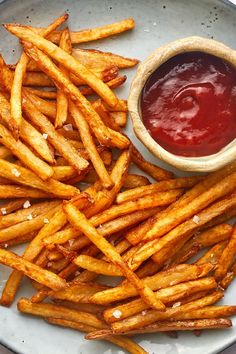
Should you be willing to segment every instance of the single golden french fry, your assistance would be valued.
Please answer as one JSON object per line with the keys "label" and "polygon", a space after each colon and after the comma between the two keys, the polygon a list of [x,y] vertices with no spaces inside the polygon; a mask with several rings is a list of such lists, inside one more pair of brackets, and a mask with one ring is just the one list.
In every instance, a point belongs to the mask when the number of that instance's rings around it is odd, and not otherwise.
{"label": "single golden french fry", "polygon": [[43,304],[33,303],[29,300],[25,298],[21,298],[18,302],[17,306],[19,311],[33,315],[37,316],[46,317],[51,317],[65,319],[93,326],[97,328],[106,328],[105,323],[100,320],[94,315],[90,313],[81,312],[71,309],[64,307],[51,304]]}
{"label": "single golden french fry", "polygon": [[54,100],[56,99],[57,95],[56,91],[48,91],[41,89],[33,88],[29,88],[25,87],[24,89],[25,91],[30,93],[41,98],[43,98],[47,99]]}
{"label": "single golden french fry", "polygon": [[199,265],[206,263],[204,262],[210,263],[215,266],[218,262],[221,256],[223,251],[225,248],[227,244],[227,241],[221,241],[212,247],[201,257],[196,261],[196,264]]}
{"label": "single golden french fry", "polygon": [[158,192],[166,191],[174,189],[184,188],[188,188],[191,187],[203,179],[203,177],[201,176],[195,176],[191,177],[186,177],[167,180],[148,185],[149,186],[143,186],[126,191],[118,194],[116,200],[118,204],[119,204],[142,197],[148,195]]}
{"label": "single golden french fry", "polygon": [[23,163],[38,175],[41,179],[45,180],[53,176],[53,169],[45,162],[39,158],[24,144],[19,140],[20,139],[16,140],[15,139],[7,128],[0,124],[0,142],[4,145],[11,151],[13,155],[17,156]]}
{"label": "single golden french fry", "polygon": [[216,268],[215,274],[215,278],[218,280],[221,280],[226,274],[232,264],[235,257],[236,251],[236,228],[234,225],[232,235],[227,245],[223,251]]}
{"label": "single golden french fry", "polygon": [[24,259],[11,252],[1,249],[0,250],[0,263],[11,267],[21,272],[30,278],[35,280],[40,283],[54,290],[58,290],[66,286],[66,282],[55,274],[43,269]]}
{"label": "single golden french fry", "polygon": [[[56,128],[60,127],[67,121],[68,109],[68,99],[64,93],[59,89],[57,91],[57,110],[55,122],[55,126]],[[70,35],[68,28],[67,28],[62,31],[62,32],[59,45],[61,49],[70,54],[71,54],[72,50]],[[68,77],[68,73],[66,69],[61,65],[59,67],[62,72]]]}
{"label": "single golden french fry", "polygon": [[42,50],[65,67],[71,72],[72,72],[77,76],[83,79],[98,95],[102,97],[107,104],[112,107],[117,104],[117,98],[113,92],[109,89],[107,85],[100,80],[89,70],[82,64],[77,60],[57,46],[51,42],[41,37],[33,31],[26,27],[8,24],[4,27],[13,34],[17,35],[21,39],[24,41],[28,41]]}
{"label": "single golden french fry", "polygon": [[[213,268],[213,266],[208,264],[204,264],[200,266],[183,264],[168,269],[168,270],[157,273],[152,276],[147,277],[142,279],[142,282],[153,290],[157,290],[181,283],[187,281],[194,280],[206,276]],[[124,283],[114,288],[108,289],[94,295],[91,300],[94,303],[109,304],[113,302],[123,300],[132,297],[137,296],[138,292],[132,284],[128,283]]]}
{"label": "single golden french fry", "polygon": [[111,188],[113,185],[113,183],[96,148],[93,138],[90,131],[89,126],[86,120],[77,107],[71,102],[70,103],[70,112],[76,124],[80,134],[81,139],[89,155],[91,161],[102,183],[105,188]]}
{"label": "single golden french fry", "polygon": [[144,300],[146,302],[152,307],[161,310],[165,308],[163,304],[159,301],[156,301],[155,297],[151,289],[144,285],[144,287],[140,280],[130,269],[123,260],[119,253],[115,249],[115,248],[106,241],[103,237],[93,226],[86,218],[83,214],[78,211],[72,204],[68,203],[64,205],[64,209],[70,222],[73,226],[77,228],[85,234],[109,259],[121,269],[123,274],[132,282],[133,282],[135,286]]}
{"label": "single golden french fry", "polygon": [[[111,327],[114,332],[119,333],[124,333],[129,330],[131,330],[145,326],[161,320],[168,320],[188,319],[184,316],[192,313],[191,312],[197,309],[201,309],[218,301],[223,297],[223,292],[217,291],[213,293],[202,298],[183,305],[178,306],[166,309],[166,311],[162,312],[154,310],[146,310],[146,313],[144,314],[141,313],[130,317],[120,321],[114,322]],[[223,315],[219,317],[224,317]]]}
{"label": "single golden french fry", "polygon": [[[109,88],[116,88],[120,86],[126,81],[127,78],[124,74],[123,76],[119,76],[112,79],[108,81],[104,80],[103,81],[107,84]],[[124,126],[126,123],[127,118],[127,114],[124,112],[113,112],[113,114],[111,114],[112,117],[115,121],[115,117],[118,121],[120,126]],[[96,94],[95,93],[90,87],[85,87],[81,89],[80,88],[81,93],[85,96],[92,95]],[[118,114],[118,113],[122,113],[123,114]]]}
{"label": "single golden french fry", "polygon": [[53,195],[42,191],[38,189],[27,187],[16,185],[11,185],[13,184],[9,185],[0,185],[0,197],[1,199],[18,198],[25,198],[23,197],[30,198],[40,199],[45,198],[51,198]]}
{"label": "single golden french fry", "polygon": [[[134,20],[132,18],[128,18],[121,21],[99,27],[77,31],[71,31],[71,38],[72,44],[77,44],[97,40],[111,36],[119,34],[132,29],[134,28],[135,24]],[[49,38],[52,42],[59,43],[60,35],[61,35],[61,31],[54,31],[49,37]],[[37,31],[41,32],[41,29],[37,29]]]}
{"label": "single golden french fry", "polygon": [[139,61],[136,59],[125,58],[125,57],[112,53],[99,51],[100,50],[75,48],[73,51],[72,55],[81,63],[86,66],[90,68],[97,67],[105,67],[108,65],[107,64],[112,66],[113,65],[118,67],[119,68],[127,68],[132,67],[138,64]]}
{"label": "single golden french fry", "polygon": [[112,276],[122,276],[122,273],[118,267],[112,263],[107,262],[101,259],[97,259],[86,255],[80,255],[74,259],[73,262],[80,267],[96,273],[99,274],[107,275]]}
{"label": "single golden french fry", "polygon": [[20,198],[22,199],[17,199],[10,201],[6,201],[8,202],[1,203],[0,208],[0,215],[4,215],[7,216],[7,215],[16,211],[22,208],[24,204],[27,200],[27,198]]}
{"label": "single golden french fry", "polygon": [[[20,136],[22,139],[24,141],[33,148],[34,152],[35,151],[46,161],[53,164],[54,163],[54,159],[52,154],[48,146],[46,141],[40,133],[29,123],[24,119],[22,119],[20,132]],[[8,124],[11,118],[10,111],[10,105],[9,103],[2,93],[0,91],[0,116],[2,119],[4,123]],[[0,72],[3,73],[4,71],[5,66],[3,66],[3,70],[1,71]],[[0,66],[1,64],[1,55],[0,57]]]}
{"label": "single golden french fry", "polygon": [[[126,332],[125,335],[131,335],[147,333],[154,333],[170,331],[186,331],[210,329],[217,329],[228,328],[232,326],[232,321],[228,319],[224,318],[210,319],[206,319],[192,320],[167,321],[163,321],[155,322],[154,324],[146,326],[142,328],[131,331]],[[111,330],[100,330],[87,334],[85,338],[88,339],[99,339],[106,338],[115,334]]]}

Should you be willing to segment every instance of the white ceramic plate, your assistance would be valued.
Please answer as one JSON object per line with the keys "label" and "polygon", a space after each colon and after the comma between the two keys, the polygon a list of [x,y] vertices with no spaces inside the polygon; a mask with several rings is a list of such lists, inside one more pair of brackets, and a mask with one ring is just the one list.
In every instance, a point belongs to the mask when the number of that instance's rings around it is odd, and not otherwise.
{"label": "white ceramic plate", "polygon": [[[62,0],[22,0],[7,0],[0,5],[0,22],[17,22],[39,26],[46,25],[63,12],[67,10],[70,14],[69,22],[71,29],[93,27],[116,21],[128,17],[133,17],[136,21],[136,28],[131,32],[113,38],[89,44],[89,47],[111,51],[142,60],[152,51],[161,44],[186,36],[197,35],[214,38],[236,48],[235,32],[236,28],[236,11],[227,4],[213,0],[161,0],[127,0],[101,1],[91,0],[70,1]],[[81,333],[49,325],[40,319],[22,315],[18,313],[15,305],[9,309],[0,307],[0,342],[18,353],[27,354],[87,354],[91,353],[104,354],[123,353],[115,347],[103,342],[97,342],[85,341]],[[206,331],[198,338],[190,333],[181,333],[178,339],[171,339],[163,335],[153,335],[137,336],[137,340],[149,353],[172,354],[207,354],[219,352],[236,341],[236,327],[230,330],[214,331]],[[0,51],[8,62],[14,63],[18,59],[17,46],[17,40],[0,28]],[[135,138],[131,126],[128,126],[128,134],[139,147],[146,157],[163,166],[164,164],[154,158]],[[235,304],[236,284],[230,287],[225,296],[224,303]],[[118,93],[123,97],[127,97],[130,80],[135,72],[130,69],[127,73],[129,79],[124,88],[120,89]],[[10,271],[4,267],[0,265],[0,291],[4,284]],[[17,297],[30,295],[32,290],[26,281]]]}

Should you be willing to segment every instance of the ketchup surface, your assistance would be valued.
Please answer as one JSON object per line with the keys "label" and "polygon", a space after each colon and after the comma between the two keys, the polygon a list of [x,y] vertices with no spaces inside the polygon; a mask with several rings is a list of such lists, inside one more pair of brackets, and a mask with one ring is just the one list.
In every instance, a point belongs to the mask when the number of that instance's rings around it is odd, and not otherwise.
{"label": "ketchup surface", "polygon": [[236,137],[236,69],[226,62],[221,59],[211,55],[200,52],[191,52],[178,55],[172,58],[162,65],[149,77],[143,89],[141,96],[141,110],[143,122],[152,137],[164,148],[173,154],[191,157],[198,156],[204,156],[214,154],[224,147]]}

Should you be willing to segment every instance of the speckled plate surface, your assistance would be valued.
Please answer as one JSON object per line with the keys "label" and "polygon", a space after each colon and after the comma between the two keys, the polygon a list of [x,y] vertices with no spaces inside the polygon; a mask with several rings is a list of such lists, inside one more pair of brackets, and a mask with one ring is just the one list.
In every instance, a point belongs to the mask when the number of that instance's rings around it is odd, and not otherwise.
{"label": "speckled plate surface", "polygon": [[[136,21],[136,27],[133,31],[114,38],[91,43],[89,47],[105,50],[132,57],[143,59],[158,46],[181,37],[196,35],[215,38],[236,49],[235,33],[236,29],[236,10],[226,3],[212,0],[133,0],[127,1],[119,0],[79,0],[70,1],[56,0],[21,0],[8,0],[0,4],[0,22],[17,22],[39,26],[46,25],[63,12],[67,10],[70,14],[69,26],[73,29],[92,27],[110,23],[128,17],[133,17]],[[22,315],[18,313],[15,304],[9,309],[0,307],[0,342],[18,353],[27,354],[92,354],[114,354],[123,353],[119,349],[104,342],[93,342],[84,340],[83,335],[74,331],[51,326],[40,319]],[[153,335],[137,336],[137,340],[149,353],[172,354],[207,354],[219,352],[236,341],[236,327],[230,330],[214,331],[206,331],[198,338],[189,333],[181,333],[177,339],[172,339],[162,335]],[[18,59],[17,40],[0,28],[0,50],[8,62],[14,62]],[[146,157],[158,163],[163,164],[155,159],[135,138],[130,124],[127,133],[137,144]],[[230,287],[223,302],[229,304],[235,304],[236,294],[236,284]],[[135,71],[130,69],[127,73],[129,79],[124,88],[120,89],[119,93],[121,97],[127,97],[129,85]],[[0,291],[3,286],[9,273],[7,268],[0,266]],[[32,290],[26,281],[17,297],[30,295]]]}

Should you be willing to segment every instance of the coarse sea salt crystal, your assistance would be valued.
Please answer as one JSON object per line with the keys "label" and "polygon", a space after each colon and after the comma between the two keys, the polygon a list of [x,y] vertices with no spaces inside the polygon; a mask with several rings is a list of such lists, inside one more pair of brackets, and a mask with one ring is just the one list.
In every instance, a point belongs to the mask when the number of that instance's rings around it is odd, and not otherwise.
{"label": "coarse sea salt crystal", "polygon": [[27,220],[32,220],[33,219],[33,215],[31,214],[30,213],[27,217]]}
{"label": "coarse sea salt crystal", "polygon": [[28,200],[23,204],[23,208],[27,209],[28,208],[32,205],[31,204],[29,200]]}
{"label": "coarse sea salt crystal", "polygon": [[44,223],[46,224],[50,223],[49,222],[48,218],[44,218]]}
{"label": "coarse sea salt crystal", "polygon": [[145,310],[140,313],[144,316],[145,314],[146,316],[147,311]]}
{"label": "coarse sea salt crystal", "polygon": [[44,133],[42,135],[45,140],[48,138],[48,134]]}
{"label": "coarse sea salt crystal", "polygon": [[16,176],[17,177],[18,177],[22,174],[15,168],[12,169],[12,174]]}
{"label": "coarse sea salt crystal", "polygon": [[8,244],[4,244],[4,247],[7,248],[8,246]]}
{"label": "coarse sea salt crystal", "polygon": [[72,124],[66,124],[68,125],[64,125],[63,128],[65,131],[73,131],[73,127]]}
{"label": "coarse sea salt crystal", "polygon": [[153,26],[156,26],[158,24],[155,22],[153,22]]}
{"label": "coarse sea salt crystal", "polygon": [[118,319],[122,316],[122,312],[119,310],[115,310],[113,313],[113,318],[114,316],[117,320]]}
{"label": "coarse sea salt crystal", "polygon": [[181,304],[181,302],[177,302],[173,304],[172,307],[173,308],[179,307]]}
{"label": "coarse sea salt crystal", "polygon": [[68,239],[69,246],[71,247],[74,243],[75,240],[74,239],[70,239],[69,241]]}
{"label": "coarse sea salt crystal", "polygon": [[200,217],[198,215],[194,215],[192,219],[194,223],[199,224],[200,220]]}
{"label": "coarse sea salt crystal", "polygon": [[6,208],[1,208],[1,213],[2,215],[6,215],[7,213],[7,212]]}
{"label": "coarse sea salt crystal", "polygon": [[26,103],[26,101],[23,97],[22,102],[22,103]]}
{"label": "coarse sea salt crystal", "polygon": [[75,273],[75,276],[77,276],[81,274],[81,272],[77,270]]}

